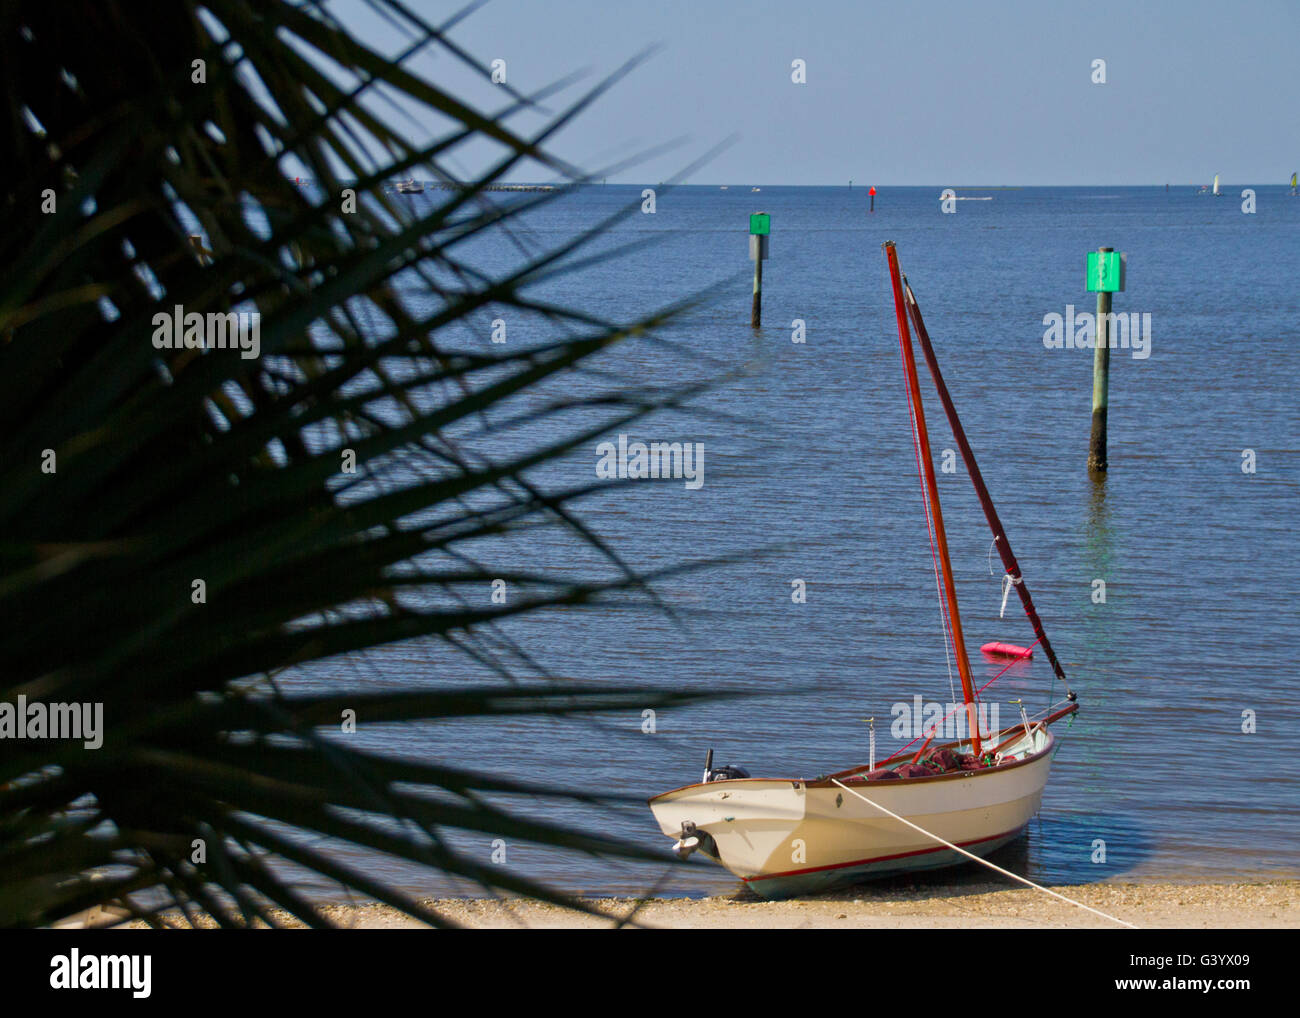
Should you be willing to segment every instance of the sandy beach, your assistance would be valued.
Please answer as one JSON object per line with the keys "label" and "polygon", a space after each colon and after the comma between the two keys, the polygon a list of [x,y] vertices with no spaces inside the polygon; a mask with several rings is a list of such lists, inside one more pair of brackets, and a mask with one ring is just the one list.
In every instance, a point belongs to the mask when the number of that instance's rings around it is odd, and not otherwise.
{"label": "sandy beach", "polygon": [[[529,899],[436,899],[423,902],[454,924],[474,929],[609,929],[628,916],[638,927],[668,929],[1005,929],[1119,928],[1118,924],[1036,890],[993,884],[964,883],[960,886],[936,884],[916,888],[858,889],[845,893],[774,902],[727,897],[651,899],[641,903],[629,898],[584,899],[589,907],[605,915],[595,916]],[[1300,880],[1253,883],[1217,884],[1099,884],[1053,887],[1056,892],[1140,928],[1300,928]],[[338,926],[362,929],[415,929],[424,925],[383,904],[325,905],[324,912]]]}

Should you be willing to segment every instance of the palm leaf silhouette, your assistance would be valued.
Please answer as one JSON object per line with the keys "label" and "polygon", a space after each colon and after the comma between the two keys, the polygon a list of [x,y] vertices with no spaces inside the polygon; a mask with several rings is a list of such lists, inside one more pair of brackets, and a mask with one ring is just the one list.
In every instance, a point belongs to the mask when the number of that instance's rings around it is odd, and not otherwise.
{"label": "palm leaf silhouette", "polygon": [[[624,324],[531,297],[534,284],[585,265],[585,249],[606,223],[555,249],[539,250],[516,225],[529,210],[585,179],[544,147],[550,134],[601,94],[606,80],[525,138],[508,124],[547,96],[500,90],[506,106],[486,113],[367,46],[321,6],[217,0],[150,6],[88,1],[69,4],[12,3],[0,16],[11,157],[0,169],[9,228],[0,240],[1,609],[8,620],[3,700],[103,704],[106,736],[99,750],[68,742],[0,739],[0,924],[42,925],[110,901],[156,925],[164,907],[207,913],[224,926],[276,921],[275,906],[315,926],[325,922],[281,864],[292,863],[438,925],[445,921],[411,897],[299,835],[325,836],[514,892],[567,901],[549,888],[453,849],[444,832],[465,830],[624,858],[661,858],[638,845],[529,818],[493,803],[498,795],[574,797],[580,793],[353,747],[339,731],[347,711],[363,724],[655,708],[689,702],[691,691],[562,683],[495,627],[504,616],[599,606],[617,594],[654,601],[648,583],[576,516],[576,503],[611,483],[537,484],[529,474],[696,391],[560,385],[595,366],[608,347],[665,322],[679,307]],[[283,687],[296,668],[402,639],[437,637],[499,675],[495,684],[377,691],[358,681],[333,694]],[[189,311],[259,313],[260,352],[158,348],[155,316],[178,305]],[[566,529],[587,565],[565,573],[525,572],[500,559],[500,539],[542,524]],[[488,316],[547,323],[557,339],[496,348],[443,341]],[[371,5],[410,35],[409,55],[431,47],[486,75],[446,34],[394,1]],[[443,128],[429,145],[413,149],[376,97],[439,116]],[[541,167],[560,183],[556,191],[491,202],[488,189],[524,166]],[[468,250],[494,236],[520,246],[522,266],[494,276],[477,268]],[[447,166],[464,145],[487,140],[501,152],[488,171],[462,183]],[[385,182],[417,169],[445,185],[435,200],[412,204],[388,192]],[[465,434],[499,435],[506,422],[515,438],[484,455]],[[484,592],[502,577],[516,593],[509,605],[490,605]],[[288,158],[307,168],[315,188],[296,185]]]}

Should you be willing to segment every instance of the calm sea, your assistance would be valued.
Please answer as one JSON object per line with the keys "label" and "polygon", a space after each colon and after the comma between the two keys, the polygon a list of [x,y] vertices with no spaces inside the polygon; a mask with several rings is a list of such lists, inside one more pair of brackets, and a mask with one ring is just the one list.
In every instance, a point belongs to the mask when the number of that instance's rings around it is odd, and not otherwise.
{"label": "calm sea", "polygon": [[[645,483],[583,502],[582,517],[640,571],[729,555],[736,561],[665,579],[657,589],[679,620],[630,604],[517,619],[499,629],[556,675],[581,680],[751,692],[748,698],[659,712],[649,735],[640,714],[564,720],[519,719],[366,730],[364,740],[407,755],[640,800],[612,810],[554,802],[519,805],[554,822],[666,847],[643,799],[698,779],[707,749],[759,776],[808,777],[867,761],[867,717],[875,716],[880,756],[902,746],[888,730],[895,703],[951,698],[935,583],[910,438],[894,315],[881,241],[896,240],[964,424],[1047,628],[1083,708],[1063,737],[1038,820],[998,859],[1037,881],[1231,880],[1300,874],[1300,721],[1295,699],[1300,572],[1296,536],[1300,470],[1300,201],[1276,185],[1255,185],[1257,212],[1242,213],[1241,185],[1214,199],[1190,187],[960,189],[955,214],[941,213],[938,188],[881,188],[872,214],[864,187],[761,187],[656,187],[655,212],[628,215],[594,245],[622,255],[536,286],[534,296],[622,320],[717,287],[657,335],[676,346],[637,341],[600,363],[612,372],[556,384],[553,393],[595,392],[619,382],[659,389],[711,376],[722,381],[687,407],[621,428],[631,439],[703,443],[704,486]],[[1046,348],[1044,315],[1096,309],[1084,277],[1085,254],[1102,244],[1127,252],[1127,285],[1113,309],[1150,314],[1150,357],[1111,353],[1110,473],[1100,485],[1087,476],[1092,351]],[[963,618],[978,685],[1002,669],[977,651],[985,641],[1033,641],[1014,595],[1001,618],[1000,567],[961,462],[939,480]],[[708,862],[645,867],[547,851],[508,839],[507,863],[575,892],[725,893],[739,884]],[[641,187],[592,187],[543,206],[506,236],[467,245],[466,261],[502,273],[530,252],[561,244],[641,198]],[[313,687],[346,679],[393,686],[492,681],[489,671],[438,641],[414,641],[317,668],[300,681]],[[599,561],[559,528],[479,550],[499,569],[589,571]],[[441,340],[444,345],[494,351],[553,339],[562,330],[497,309]],[[1042,654],[1006,674],[985,694],[1010,724],[1020,697],[1035,711],[1055,698]],[[751,330],[747,215],[771,213],[771,258],[765,265],[762,330]],[[465,446],[489,456],[562,433],[501,427],[505,412],[458,433]],[[367,858],[366,867],[419,894],[476,893],[408,866]],[[596,441],[534,477],[553,486],[595,481]],[[936,455],[955,446],[922,366],[922,382]],[[479,861],[492,857],[490,837],[451,839]],[[507,346],[490,346],[491,320],[504,316]],[[806,581],[806,604],[791,600],[794,579]],[[807,341],[791,342],[796,319]]]}

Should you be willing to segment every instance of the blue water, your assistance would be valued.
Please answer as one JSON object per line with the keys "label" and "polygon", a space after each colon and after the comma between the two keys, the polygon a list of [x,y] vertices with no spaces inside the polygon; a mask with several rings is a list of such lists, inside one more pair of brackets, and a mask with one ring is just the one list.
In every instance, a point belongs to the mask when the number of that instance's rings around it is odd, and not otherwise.
{"label": "blue water", "polygon": [[[892,299],[880,242],[895,239],[971,442],[1051,637],[1083,708],[1063,737],[1039,818],[1007,858],[1032,880],[1224,880],[1300,874],[1300,714],[1294,701],[1299,579],[1295,541],[1300,447],[1300,201],[1278,186],[1256,185],[1258,212],[1244,215],[1239,197],[1200,197],[1189,187],[964,190],[955,214],[940,213],[937,188],[883,188],[870,215],[864,189],[767,187],[753,194],[747,186],[658,188],[655,214],[632,213],[595,244],[600,251],[654,242],[534,289],[533,296],[622,321],[716,286],[707,300],[655,334],[677,348],[637,339],[597,363],[615,375],[573,378],[548,387],[552,394],[590,393],[619,382],[661,387],[733,374],[689,406],[622,428],[633,439],[704,443],[704,486],[644,483],[582,502],[582,517],[641,571],[729,555],[738,561],[667,578],[656,586],[682,623],[632,603],[510,620],[499,628],[554,673],[571,679],[752,692],[753,697],[659,712],[654,735],[643,733],[641,712],[592,719],[491,721],[363,730],[363,739],[407,755],[628,796],[634,802],[613,811],[558,802],[522,808],[562,823],[666,847],[643,798],[699,779],[706,748],[758,775],[807,777],[867,761],[866,716],[876,716],[879,756],[902,746],[889,732],[891,705],[916,696],[948,702],[951,688],[907,416]],[[1113,309],[1151,314],[1150,358],[1111,353],[1109,476],[1099,485],[1086,474],[1093,352],[1044,347],[1044,315],[1095,309],[1084,285],[1084,254],[1102,244],[1127,252],[1127,285]],[[976,650],[991,639],[1028,644],[1034,638],[1014,599],[999,619],[1001,570],[961,463],[939,480],[966,636],[978,685],[1002,669]],[[509,842],[507,862],[570,890],[597,893],[718,894],[738,883],[710,864],[637,867]],[[490,671],[441,642],[420,639],[313,669],[303,686],[349,679],[389,685],[493,681]],[[533,211],[514,233],[527,251],[553,247],[640,198],[641,187],[592,187]],[[613,573],[559,527],[478,550],[502,569]],[[1019,696],[1035,711],[1059,695],[1043,655],[1006,673],[986,694],[1010,724]],[[510,349],[563,335],[555,325],[490,308],[471,327],[438,335],[444,347],[487,350],[492,318],[506,314]],[[761,331],[749,328],[748,212],[772,214]],[[484,434],[481,421],[456,432],[464,447],[490,456],[561,435],[528,426]],[[533,477],[555,487],[595,481],[596,441]],[[381,858],[365,865],[422,895],[474,890]],[[466,246],[465,260],[495,274],[520,263],[520,248],[501,236]],[[955,445],[921,367],[935,455]],[[488,836],[452,839],[481,862],[493,852]],[[792,579],[806,580],[807,603],[792,603]],[[806,344],[791,342],[793,320],[806,323]],[[1255,473],[1243,472],[1243,450],[1254,450]],[[1242,733],[1244,711],[1254,711],[1256,732]],[[1092,600],[1097,579],[1105,580],[1105,604]],[[433,307],[413,284],[409,300]]]}

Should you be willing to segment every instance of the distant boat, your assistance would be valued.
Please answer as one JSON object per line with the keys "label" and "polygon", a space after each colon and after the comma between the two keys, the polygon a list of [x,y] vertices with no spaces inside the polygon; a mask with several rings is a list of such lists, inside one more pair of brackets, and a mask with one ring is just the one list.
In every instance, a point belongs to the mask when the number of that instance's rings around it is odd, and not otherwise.
{"label": "distant boat", "polygon": [[759,192],[761,189],[758,187],[752,187],[750,192]]}
{"label": "distant boat", "polygon": [[1212,188],[1203,185],[1198,192],[1200,194],[1211,194],[1215,196],[1222,196],[1220,189],[1220,179],[1218,174],[1215,174],[1213,181]]}
{"label": "distant boat", "polygon": [[719,190],[726,190],[730,187],[727,185],[721,185]]}
{"label": "distant boat", "polygon": [[396,186],[397,193],[402,194],[421,194],[424,190],[424,186],[423,182],[418,182],[413,179],[409,179],[405,181],[399,181]]}
{"label": "distant boat", "polygon": [[1292,173],[1290,183],[1291,190],[1290,192],[1291,196],[1297,196],[1298,192],[1297,185],[1297,172]]}
{"label": "distant boat", "polygon": [[1219,175],[1216,173],[1214,177],[1212,193],[1215,196],[1221,196]]}

